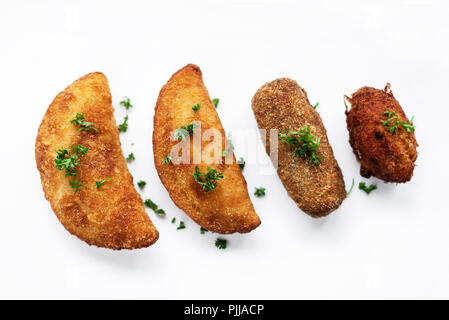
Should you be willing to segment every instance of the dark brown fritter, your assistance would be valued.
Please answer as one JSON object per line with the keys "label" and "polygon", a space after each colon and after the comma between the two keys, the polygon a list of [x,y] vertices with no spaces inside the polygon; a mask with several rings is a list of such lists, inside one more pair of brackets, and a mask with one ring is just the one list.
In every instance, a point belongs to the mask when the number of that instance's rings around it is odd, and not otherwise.
{"label": "dark brown fritter", "polygon": [[394,97],[388,82],[385,89],[381,90],[370,87],[363,87],[353,93],[351,98],[345,97],[351,103],[351,109],[346,108],[347,124],[350,139],[349,140],[357,159],[361,163],[360,174],[364,177],[368,178],[374,176],[387,182],[403,183],[409,181],[412,177],[417,157],[417,144],[414,132],[407,132],[400,124],[394,133],[389,132],[388,128],[384,126],[381,120],[387,120],[388,116],[382,113],[387,110],[396,113],[399,121],[409,121],[399,103]]}
{"label": "dark brown fritter", "polygon": [[[346,196],[345,186],[342,173],[335,158],[327,137],[326,130],[319,115],[309,102],[305,91],[293,80],[286,78],[281,78],[265,84],[257,91],[252,100],[252,107],[260,129],[266,129],[268,138],[270,129],[277,129],[279,133],[284,131],[297,130],[302,127],[310,126],[311,135],[322,138],[316,154],[323,159],[319,165],[312,164],[306,159],[299,157],[295,157],[291,146],[278,142],[278,174],[283,184],[290,196],[303,211],[315,218],[325,216],[339,207]],[[267,139],[266,150],[269,155],[270,149],[270,139]]]}
{"label": "dark brown fritter", "polygon": [[[57,217],[69,232],[91,245],[113,249],[130,249],[146,247],[154,243],[158,238],[158,232],[148,217],[141,198],[135,189],[122,152],[107,79],[101,72],[87,74],[59,93],[48,108],[40,126],[36,139],[35,150],[36,161],[45,195]],[[80,164],[76,168],[78,179],[88,187],[82,188],[75,194],[73,189],[69,186],[69,179],[64,172],[56,169],[54,160],[58,149],[71,148],[72,145],[80,145],[90,148],[85,157],[80,158]],[[93,122],[98,131],[78,131],[78,126],[70,123],[77,113],[84,113],[86,121]],[[95,181],[103,180],[108,177],[113,178],[97,190]]]}
{"label": "dark brown fritter", "polygon": [[[176,164],[172,163],[161,165],[164,159],[179,142],[171,140],[170,136],[173,131],[194,121],[201,122],[201,130],[213,129],[218,130],[224,139],[225,133],[217,113],[202,79],[202,73],[198,66],[190,64],[177,71],[161,89],[157,102],[154,118],[153,146],[155,166],[161,180],[175,204],[202,227],[214,232],[225,234],[238,232],[242,233],[249,232],[260,225],[260,220],[249,197],[246,182],[237,163],[233,154],[227,155],[232,158],[232,163],[206,164],[200,152],[205,152],[205,148],[217,145],[219,152],[217,156],[221,159],[224,143],[216,141],[206,141],[201,139],[198,158],[202,160],[198,165],[201,172],[207,172],[207,167],[221,171],[224,178],[218,181],[216,189],[206,194],[202,190],[191,174],[195,172],[195,164]],[[193,139],[190,139],[190,143],[191,159],[194,152]],[[196,112],[192,111],[192,106],[200,103],[200,109]]]}

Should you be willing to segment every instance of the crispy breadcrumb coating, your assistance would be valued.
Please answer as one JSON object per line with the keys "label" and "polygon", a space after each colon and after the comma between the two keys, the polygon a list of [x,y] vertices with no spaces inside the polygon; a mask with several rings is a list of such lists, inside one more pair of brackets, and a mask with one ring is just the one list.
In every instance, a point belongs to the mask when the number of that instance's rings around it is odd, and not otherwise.
{"label": "crispy breadcrumb coating", "polygon": [[[257,91],[252,100],[252,106],[259,128],[267,130],[268,138],[270,129],[277,129],[279,133],[284,131],[288,133],[292,129],[296,131],[305,126],[310,126],[310,131],[313,136],[321,138],[317,152],[317,156],[323,158],[318,165],[311,163],[307,158],[295,157],[292,148],[278,140],[278,174],[289,195],[304,212],[315,218],[325,216],[339,207],[346,196],[345,187],[342,173],[335,158],[327,137],[326,130],[318,113],[309,103],[306,92],[293,80],[286,78],[281,78],[265,84]],[[266,140],[266,152],[270,154],[270,139]]]}
{"label": "crispy breadcrumb coating", "polygon": [[[91,245],[113,249],[132,249],[150,246],[158,239],[158,232],[148,217],[141,198],[133,186],[133,179],[128,170],[122,151],[114,115],[110,91],[106,77],[100,72],[88,74],[77,80],[56,96],[44,116],[37,135],[35,149],[36,162],[40,173],[45,196],[49,201],[53,210],[60,221],[69,232]],[[80,164],[76,168],[78,180],[87,185],[87,189],[83,187],[75,194],[69,183],[69,178],[55,167],[54,160],[58,149],[71,148],[72,145],[80,145],[90,148],[84,157],[80,158]],[[69,122],[78,113],[84,113],[85,120],[93,123],[98,130],[78,131],[78,126]],[[108,177],[112,178],[97,189],[95,182],[103,180]]]}
{"label": "crispy breadcrumb coating", "polygon": [[414,132],[415,131],[407,132],[400,124],[395,132],[390,132],[389,128],[381,123],[389,117],[383,113],[387,110],[393,112],[399,117],[393,121],[409,121],[399,103],[394,97],[388,82],[385,89],[381,90],[370,87],[363,87],[353,93],[351,98],[345,97],[351,103],[351,109],[346,108],[347,124],[350,139],[349,140],[357,159],[361,163],[360,174],[364,177],[368,178],[374,176],[387,182],[403,183],[409,181],[412,177],[417,157],[417,143]]}
{"label": "crispy breadcrumb coating", "polygon": [[[203,158],[198,166],[201,172],[207,172],[207,167],[217,170],[223,174],[223,178],[218,180],[215,190],[205,193],[191,174],[195,172],[195,164],[183,164],[163,163],[166,156],[171,153],[172,147],[180,141],[171,141],[170,135],[173,131],[194,121],[200,121],[202,131],[212,128],[218,130],[224,139],[225,134],[217,113],[203,82],[201,70],[195,65],[189,64],[176,72],[161,90],[157,102],[154,119],[153,144],[155,166],[161,180],[175,204],[203,228],[215,232],[225,234],[238,232],[243,233],[248,232],[260,225],[260,220],[254,209],[248,194],[246,182],[232,153],[232,164],[223,163],[219,164],[205,164]],[[201,141],[201,151],[207,145],[218,143],[214,141]],[[191,161],[193,152],[193,139],[190,139]],[[219,145],[220,155],[224,147],[224,141]],[[200,103],[200,108],[195,112],[192,107]]]}

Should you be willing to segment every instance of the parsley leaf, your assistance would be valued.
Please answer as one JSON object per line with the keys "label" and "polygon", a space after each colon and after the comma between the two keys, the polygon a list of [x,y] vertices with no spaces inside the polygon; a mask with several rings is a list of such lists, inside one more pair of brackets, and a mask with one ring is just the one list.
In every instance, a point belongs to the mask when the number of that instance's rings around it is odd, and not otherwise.
{"label": "parsley leaf", "polygon": [[129,161],[127,162],[135,160],[135,157],[133,153],[131,152],[126,159],[126,161]]}
{"label": "parsley leaf", "polygon": [[98,128],[97,130],[94,126],[93,128],[94,123],[85,121],[84,117],[84,113],[76,113],[76,115],[74,119],[70,120],[70,123],[77,125],[79,125],[78,131],[86,131],[93,130],[96,132],[98,132]]}
{"label": "parsley leaf", "polygon": [[237,163],[239,166],[241,170],[242,172],[244,168],[246,163],[244,159],[245,158],[240,157],[240,158],[237,162]]}
{"label": "parsley leaf", "polygon": [[185,140],[185,138],[187,135],[192,136],[195,128],[199,127],[199,125],[197,122],[193,122],[187,125],[183,126],[182,126],[174,132],[174,139],[177,140]]}
{"label": "parsley leaf", "polygon": [[130,98],[126,97],[124,97],[122,101],[121,100],[120,105],[124,106],[126,109],[127,110],[128,110],[134,106],[130,103]]}
{"label": "parsley leaf", "polygon": [[162,163],[162,165],[167,164],[169,164],[171,162],[172,158],[171,154],[167,154],[164,159]]}
{"label": "parsley leaf", "polygon": [[126,132],[128,129],[128,122],[127,124],[128,119],[128,115],[127,114],[124,118],[124,122],[123,123],[118,125],[118,131],[121,132]]}
{"label": "parsley leaf", "polygon": [[200,229],[200,233],[202,234],[206,234],[204,233],[208,232],[208,230],[202,227]]}
{"label": "parsley leaf", "polygon": [[87,189],[87,186],[86,185],[81,183],[82,182],[79,182],[78,178],[75,178],[75,179],[69,182],[70,187],[71,187],[76,190],[75,191],[74,193],[76,194],[79,190],[82,187],[86,187]]}
{"label": "parsley leaf", "polygon": [[219,98],[216,98],[212,99],[213,105],[214,103],[215,108],[217,108],[219,103]]}
{"label": "parsley leaf", "polygon": [[377,186],[375,185],[370,185],[368,188],[365,183],[366,182],[360,182],[358,188],[363,191],[367,194],[370,194],[373,190],[377,189]]}
{"label": "parsley leaf", "polygon": [[266,189],[262,187],[258,188],[256,186],[254,195],[258,197],[266,196],[265,195],[265,191]]}
{"label": "parsley leaf", "polygon": [[180,221],[180,223],[178,227],[177,226],[177,230],[184,229],[186,228],[184,222],[182,221]]}
{"label": "parsley leaf", "polygon": [[148,207],[153,210],[156,214],[161,215],[165,215],[165,211],[162,209],[158,209],[158,205],[153,202],[149,199],[147,199],[144,201],[144,205]]}
{"label": "parsley leaf", "polygon": [[200,104],[195,104],[197,105],[193,105],[192,110],[193,108],[193,111],[197,112],[200,108]]}
{"label": "parsley leaf", "polygon": [[141,180],[137,183],[137,184],[140,189],[143,189],[145,187],[146,183],[145,181]]}
{"label": "parsley leaf", "polygon": [[105,179],[100,181],[96,181],[96,185],[97,189],[100,189],[106,181],[112,180],[112,179],[110,176]]}
{"label": "parsley leaf", "polygon": [[201,173],[198,167],[198,165],[196,165],[195,169],[195,173],[191,174],[194,178],[197,183],[201,185],[201,190],[204,190],[204,193],[207,193],[215,189],[217,184],[217,181],[223,178],[223,174],[215,169],[211,169],[209,166],[207,167],[208,171],[207,173]]}
{"label": "parsley leaf", "polygon": [[315,109],[319,106],[319,102],[318,102],[312,107]]}
{"label": "parsley leaf", "polygon": [[176,219],[175,216],[173,219],[172,217],[171,223],[175,223]]}
{"label": "parsley leaf", "polygon": [[215,246],[219,249],[226,249],[227,247],[227,241],[228,240],[224,239],[217,238],[215,242]]}
{"label": "parsley leaf", "polygon": [[69,185],[75,190],[75,195],[79,191],[80,187],[88,187],[83,184],[76,178],[77,173],[75,168],[79,165],[79,157],[84,157],[89,149],[90,148],[79,145],[72,145],[73,153],[74,154],[70,153],[69,149],[60,149],[56,151],[57,155],[54,160],[55,164],[55,168],[61,171],[64,170],[66,177],[76,177],[72,181],[69,181]]}
{"label": "parsley leaf", "polygon": [[316,165],[320,164],[322,158],[316,155],[315,151],[319,148],[320,138],[316,138],[310,134],[310,126],[300,127],[299,132],[293,131],[292,128],[288,134],[284,132],[279,135],[281,142],[289,145],[294,148],[294,157],[308,158],[309,162]]}

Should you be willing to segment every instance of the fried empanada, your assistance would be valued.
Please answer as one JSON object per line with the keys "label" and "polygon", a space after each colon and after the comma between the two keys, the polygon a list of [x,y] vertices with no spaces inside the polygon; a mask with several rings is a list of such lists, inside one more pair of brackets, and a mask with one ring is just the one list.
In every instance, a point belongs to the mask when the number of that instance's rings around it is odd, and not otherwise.
{"label": "fried empanada", "polygon": [[[69,232],[91,245],[113,249],[132,249],[150,246],[158,239],[158,232],[148,217],[141,198],[133,185],[133,179],[129,171],[121,149],[119,135],[114,116],[110,91],[106,77],[100,72],[88,74],[77,80],[56,96],[47,111],[40,126],[36,140],[35,151],[36,161],[45,195],[59,220]],[[60,169],[68,166],[68,170],[57,170],[55,159],[59,157]],[[74,149],[83,147],[79,153]],[[70,121],[77,118],[81,121]],[[74,169],[69,167],[75,163]]]}
{"label": "fried empanada", "polygon": [[[202,227],[211,231],[224,234],[239,232],[248,232],[260,225],[260,219],[256,213],[249,197],[246,182],[237,163],[233,154],[228,154],[232,161],[223,161],[219,163],[206,163],[203,156],[198,164],[193,163],[193,137],[185,140],[191,145],[188,164],[172,161],[164,161],[168,155],[174,157],[172,149],[176,144],[184,142],[177,140],[173,140],[173,132],[196,121],[200,127],[190,129],[203,131],[210,129],[216,129],[223,139],[210,141],[200,139],[199,154],[207,146],[218,144],[219,154],[214,156],[222,157],[222,152],[226,149],[225,134],[217,113],[202,79],[202,74],[198,66],[189,64],[175,73],[163,87],[160,92],[157,102],[154,119],[153,145],[155,165],[160,178],[176,205]],[[194,179],[197,164],[200,172],[204,174],[209,170],[217,170],[224,177],[216,182],[216,187],[212,190],[203,187]]]}

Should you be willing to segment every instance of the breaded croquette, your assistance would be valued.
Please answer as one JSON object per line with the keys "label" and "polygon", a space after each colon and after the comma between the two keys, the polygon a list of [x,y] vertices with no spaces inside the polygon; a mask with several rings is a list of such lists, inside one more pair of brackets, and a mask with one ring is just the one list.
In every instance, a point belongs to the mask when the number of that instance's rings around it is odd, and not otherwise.
{"label": "breaded croquette", "polygon": [[[315,218],[325,216],[339,207],[346,196],[344,180],[342,174],[327,138],[326,130],[318,113],[310,104],[305,91],[293,80],[286,78],[281,78],[265,84],[257,91],[252,100],[252,106],[259,128],[267,130],[267,136],[272,129],[276,129],[279,135],[278,150],[278,166],[277,171],[280,178],[289,195],[303,211]],[[270,153],[270,141],[266,141],[266,152]]]}
{"label": "breaded croquette", "polygon": [[351,109],[346,108],[347,126],[349,133],[349,140],[357,159],[361,163],[360,174],[367,178],[374,176],[387,182],[403,183],[409,181],[412,177],[417,157],[417,142],[415,138],[413,122],[408,120],[399,102],[395,99],[388,83],[383,91],[370,87],[362,87],[350,96],[345,98],[351,103]]}
{"label": "breaded croquette", "polygon": [[57,217],[69,232],[91,245],[113,249],[132,249],[150,246],[158,239],[158,232],[148,217],[141,198],[133,186],[133,179],[128,170],[121,148],[118,130],[116,125],[109,86],[105,76],[99,72],[88,74],[77,80],[56,96],[48,108],[38,131],[35,147],[35,155],[45,195]]}
{"label": "breaded croquette", "polygon": [[[194,130],[203,130],[214,129],[225,139],[225,133],[217,113],[202,79],[202,74],[198,66],[189,64],[175,73],[161,90],[157,102],[154,119],[153,145],[155,166],[161,180],[175,204],[203,228],[215,232],[225,234],[238,232],[243,233],[248,232],[259,226],[260,220],[254,209],[248,194],[246,182],[232,153],[232,164],[221,160],[220,163],[206,163],[204,158],[200,152],[206,152],[205,147],[217,147],[220,153],[213,156],[220,158],[225,151],[224,142],[215,140],[211,141],[200,137],[199,163],[193,163],[194,144],[194,138],[185,139],[185,135],[193,135]],[[187,143],[190,147],[190,152],[187,163],[182,162],[175,163],[172,148],[180,143]],[[183,132],[175,131],[182,128]]]}

